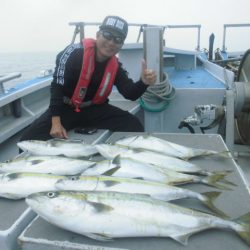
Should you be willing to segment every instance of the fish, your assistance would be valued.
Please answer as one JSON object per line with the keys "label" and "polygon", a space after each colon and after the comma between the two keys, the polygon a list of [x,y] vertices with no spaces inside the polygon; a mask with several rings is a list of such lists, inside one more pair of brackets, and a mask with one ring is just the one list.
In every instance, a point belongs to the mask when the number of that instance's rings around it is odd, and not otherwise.
{"label": "fish", "polygon": [[130,149],[126,147],[117,145],[107,144],[96,144],[95,146],[97,150],[101,155],[107,159],[113,159],[118,155],[136,160],[145,163],[153,164],[154,165],[174,171],[178,172],[187,173],[195,173],[205,175],[214,174],[210,172],[212,171],[207,171],[192,163],[176,158],[165,155],[158,153],[146,150],[142,150]]}
{"label": "fish", "polygon": [[25,198],[29,195],[36,192],[56,190],[55,185],[56,181],[60,179],[66,178],[66,176],[48,174],[34,173],[3,173],[5,174],[0,174],[0,197],[2,197],[15,200]]}
{"label": "fish", "polygon": [[24,151],[34,155],[59,155],[74,158],[89,157],[97,153],[97,151],[93,145],[87,144],[80,140],[76,140],[62,139],[55,138],[47,141],[35,140],[27,140],[21,141],[17,143],[17,146]]}
{"label": "fish", "polygon": [[209,214],[155,199],[147,195],[141,194],[132,194],[117,192],[91,191],[78,192],[76,191],[52,191],[32,194],[26,198],[26,203],[39,215],[50,223],[62,228],[88,237],[96,240],[105,241],[110,241],[115,238],[134,237],[169,237],[184,245],[188,245],[188,239],[191,235],[211,228],[231,230],[235,232],[248,244],[250,244],[250,227],[249,223],[250,213],[242,216],[236,220],[230,220]]}
{"label": "fish", "polygon": [[110,191],[130,193],[137,193],[150,195],[152,198],[159,199],[164,201],[168,201],[186,198],[193,198],[197,199],[214,212],[224,217],[228,217],[225,213],[220,210],[213,204],[213,200],[217,198],[221,193],[219,192],[207,192],[202,194],[186,189],[178,187],[168,185],[161,183],[130,178],[107,176],[82,176],[79,175],[75,176],[71,176],[64,179],[60,179],[55,183],[55,187],[59,190],[84,191]]}
{"label": "fish", "polygon": [[0,172],[6,172],[10,173],[17,172],[48,173],[58,175],[75,175],[81,173],[89,167],[97,163],[91,161],[80,159],[69,158],[60,156],[44,156],[26,155],[20,154],[17,158],[1,163],[0,164]]}
{"label": "fish", "polygon": [[188,159],[201,156],[216,155],[226,156],[229,157],[229,151],[224,150],[226,151],[221,152],[213,150],[202,149],[189,147],[174,143],[168,141],[148,134],[143,135],[129,136],[120,139],[115,142],[116,145],[120,145],[129,147],[130,148],[143,149],[153,151],[162,154],[182,159],[188,160]]}
{"label": "fish", "polygon": [[216,172],[207,176],[200,176],[182,173],[171,170],[154,165],[146,163],[141,162],[136,160],[118,155],[112,160],[105,160],[96,162],[96,164],[83,171],[81,175],[90,175],[94,176],[99,175],[104,175],[117,177],[121,177],[134,178],[151,181],[159,182],[164,184],[173,185],[181,185],[191,183],[202,183],[219,189],[230,190],[230,188],[223,183],[219,183],[219,181],[223,180],[227,173],[222,171],[218,173]]}

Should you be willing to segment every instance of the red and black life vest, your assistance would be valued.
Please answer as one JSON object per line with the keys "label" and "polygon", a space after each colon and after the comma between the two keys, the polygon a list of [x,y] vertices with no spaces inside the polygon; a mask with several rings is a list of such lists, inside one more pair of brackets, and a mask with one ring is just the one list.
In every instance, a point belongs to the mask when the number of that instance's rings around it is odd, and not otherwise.
{"label": "red and black life vest", "polygon": [[[95,50],[96,40],[92,39],[83,39],[82,43],[84,48],[83,63],[79,79],[71,99],[72,104],[75,106],[75,111],[78,112],[81,110],[79,108],[84,99],[93,73],[95,69]],[[109,59],[106,67],[101,83],[94,97],[91,102],[91,103],[95,104],[99,104],[104,103],[107,99],[112,90],[112,88],[118,68],[118,63],[117,58],[114,56]]]}

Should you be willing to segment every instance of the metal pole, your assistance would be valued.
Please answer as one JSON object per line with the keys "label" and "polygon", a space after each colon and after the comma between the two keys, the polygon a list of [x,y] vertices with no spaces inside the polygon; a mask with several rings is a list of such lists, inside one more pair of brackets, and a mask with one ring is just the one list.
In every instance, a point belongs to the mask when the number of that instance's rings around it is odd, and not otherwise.
{"label": "metal pole", "polygon": [[3,83],[13,79],[21,77],[21,73],[10,73],[12,74],[5,75],[1,77],[0,78],[0,94],[5,92],[5,90],[3,84]]}
{"label": "metal pole", "polygon": [[226,37],[226,28],[231,27],[250,27],[250,24],[249,23],[245,23],[243,24],[224,24],[223,40],[222,51],[226,51],[226,47],[225,43]]}
{"label": "metal pole", "polygon": [[223,38],[223,40],[222,51],[226,51],[225,43],[226,35],[226,25],[224,25]]}
{"label": "metal pole", "polygon": [[233,156],[234,146],[234,94],[232,89],[228,89],[227,91],[226,89],[226,138],[225,138],[228,149],[231,151],[231,152]]}
{"label": "metal pole", "polygon": [[158,27],[148,27],[144,29],[144,34],[143,32],[144,37],[143,41],[144,51],[144,57],[146,61],[147,65],[147,67],[156,71],[157,77],[157,82],[161,82],[163,79],[163,74],[162,70],[163,66],[163,29]]}
{"label": "metal pole", "polygon": [[196,50],[199,51],[200,49],[200,25],[198,28],[198,37],[197,46]]}

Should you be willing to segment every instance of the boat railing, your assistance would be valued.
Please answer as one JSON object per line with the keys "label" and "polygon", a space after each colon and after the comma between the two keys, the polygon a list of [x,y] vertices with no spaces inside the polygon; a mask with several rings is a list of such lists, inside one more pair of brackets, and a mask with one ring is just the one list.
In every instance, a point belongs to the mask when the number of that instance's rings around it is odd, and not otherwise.
{"label": "boat railing", "polygon": [[30,124],[46,110],[49,104],[51,75],[43,78],[37,78],[19,83],[15,86],[5,90],[4,94],[0,94],[0,145],[9,138],[23,129]]}
{"label": "boat railing", "polygon": [[17,78],[21,77],[21,73],[15,72],[17,73],[11,73],[6,75],[0,76],[0,94],[1,94],[5,93],[5,89],[3,83]]}
{"label": "boat railing", "polygon": [[[133,23],[129,23],[129,26],[132,27],[137,27],[139,28],[138,35],[136,41],[136,43],[139,43],[141,36],[145,28],[152,27],[161,27],[163,30],[163,34],[164,36],[164,32],[168,29],[178,29],[182,28],[184,29],[188,29],[192,28],[193,29],[197,29],[197,44],[195,49],[199,51],[200,49],[200,35],[201,25],[197,24],[191,25],[161,25],[145,24]],[[98,22],[70,22],[69,25],[74,26],[75,26],[75,28],[72,40],[71,39],[71,43],[74,43],[77,35],[79,34],[80,38],[80,42],[85,36],[85,27],[88,26],[99,26],[102,24]]]}
{"label": "boat railing", "polygon": [[227,50],[226,45],[226,34],[227,34],[226,32],[228,28],[232,28],[245,27],[250,27],[250,23],[243,23],[241,24],[224,24],[223,37],[222,51],[225,52]]}

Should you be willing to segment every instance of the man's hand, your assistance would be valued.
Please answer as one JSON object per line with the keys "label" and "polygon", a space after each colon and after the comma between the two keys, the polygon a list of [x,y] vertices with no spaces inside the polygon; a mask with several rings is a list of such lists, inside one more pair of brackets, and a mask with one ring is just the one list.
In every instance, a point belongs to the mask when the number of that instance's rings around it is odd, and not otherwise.
{"label": "man's hand", "polygon": [[59,116],[56,116],[52,117],[52,126],[50,131],[50,135],[53,137],[58,138],[68,139],[68,136],[66,131],[64,127],[62,126],[61,121]]}
{"label": "man's hand", "polygon": [[147,66],[145,60],[142,60],[142,65],[141,76],[141,80],[145,83],[143,84],[150,85],[154,85],[156,81],[157,77],[155,71],[151,69],[147,69]]}

